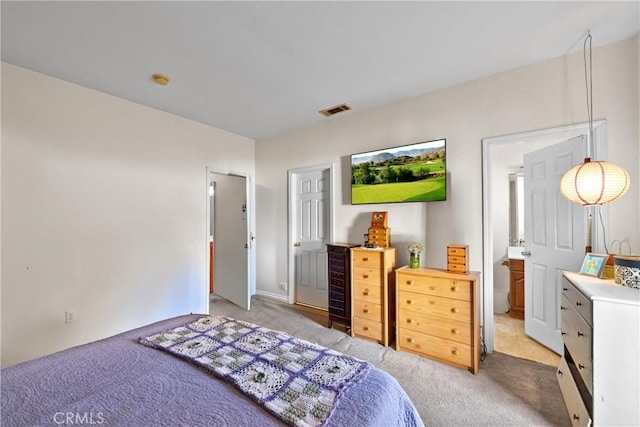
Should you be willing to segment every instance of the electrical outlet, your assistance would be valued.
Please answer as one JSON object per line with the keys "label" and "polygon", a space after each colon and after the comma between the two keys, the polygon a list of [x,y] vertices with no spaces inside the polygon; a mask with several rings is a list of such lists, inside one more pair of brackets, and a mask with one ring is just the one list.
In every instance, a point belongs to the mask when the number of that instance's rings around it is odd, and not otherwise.
{"label": "electrical outlet", "polygon": [[66,312],[65,313],[65,323],[71,323],[76,321],[76,312],[74,311],[68,311]]}
{"label": "electrical outlet", "polygon": [[287,284],[285,283],[280,283],[279,285],[279,289],[282,290],[286,291],[287,289]]}

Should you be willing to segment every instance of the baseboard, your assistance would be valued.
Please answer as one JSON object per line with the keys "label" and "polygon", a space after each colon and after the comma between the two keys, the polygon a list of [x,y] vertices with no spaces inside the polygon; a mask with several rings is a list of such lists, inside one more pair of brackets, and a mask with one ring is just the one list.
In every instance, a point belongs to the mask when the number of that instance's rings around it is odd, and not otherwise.
{"label": "baseboard", "polygon": [[281,302],[287,304],[288,304],[288,297],[286,296],[281,295],[261,290],[256,290],[256,295]]}

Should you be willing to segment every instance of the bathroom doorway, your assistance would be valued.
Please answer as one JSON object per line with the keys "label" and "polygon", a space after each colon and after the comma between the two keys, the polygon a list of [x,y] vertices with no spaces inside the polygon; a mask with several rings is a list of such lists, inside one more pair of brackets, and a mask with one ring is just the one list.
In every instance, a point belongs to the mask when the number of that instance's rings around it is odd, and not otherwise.
{"label": "bathroom doorway", "polygon": [[[524,321],[511,317],[509,300],[510,282],[510,269],[502,263],[508,260],[509,236],[509,186],[509,175],[521,173],[524,155],[588,132],[588,123],[564,127],[484,139],[483,144],[483,268],[484,283],[483,298],[483,335],[488,352],[499,351],[519,357],[535,359],[535,354],[544,354],[538,362],[554,364],[553,358],[549,358],[545,347],[530,339],[524,331]],[[604,157],[604,139],[606,135],[606,123],[601,121],[595,124],[595,154],[599,157]],[[514,242],[515,250],[521,242]]]}

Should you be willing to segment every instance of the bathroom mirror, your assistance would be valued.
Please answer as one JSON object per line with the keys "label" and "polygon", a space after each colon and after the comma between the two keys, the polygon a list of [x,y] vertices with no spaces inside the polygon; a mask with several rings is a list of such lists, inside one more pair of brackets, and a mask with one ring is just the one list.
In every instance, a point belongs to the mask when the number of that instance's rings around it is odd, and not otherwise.
{"label": "bathroom mirror", "polygon": [[515,173],[509,175],[509,246],[524,246],[525,239],[524,230],[524,187],[523,182],[524,180],[523,173]]}

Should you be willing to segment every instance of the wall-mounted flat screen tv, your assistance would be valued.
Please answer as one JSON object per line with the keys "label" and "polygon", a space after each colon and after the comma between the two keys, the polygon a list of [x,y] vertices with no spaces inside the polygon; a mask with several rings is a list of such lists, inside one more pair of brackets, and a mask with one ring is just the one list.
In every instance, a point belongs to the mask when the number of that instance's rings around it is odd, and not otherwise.
{"label": "wall-mounted flat screen tv", "polygon": [[442,201],[446,200],[446,139],[440,139],[351,155],[351,204],[361,204]]}

